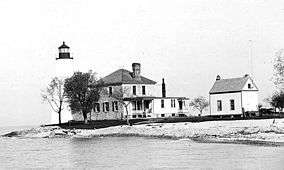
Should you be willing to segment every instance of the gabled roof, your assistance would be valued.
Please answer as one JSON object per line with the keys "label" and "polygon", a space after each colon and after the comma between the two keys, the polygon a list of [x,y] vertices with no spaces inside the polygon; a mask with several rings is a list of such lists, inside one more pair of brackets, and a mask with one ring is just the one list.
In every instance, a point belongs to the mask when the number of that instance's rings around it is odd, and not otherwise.
{"label": "gabled roof", "polygon": [[248,76],[243,76],[245,77],[236,78],[224,79],[216,80],[213,86],[209,92],[209,94],[220,93],[233,92],[237,92],[242,91],[246,83],[249,79],[251,80],[255,88],[254,90],[258,90],[257,86],[254,83],[252,79]]}
{"label": "gabled roof", "polygon": [[105,85],[109,85],[124,84],[156,84],[156,82],[147,78],[146,78],[142,76],[141,77],[140,79],[133,78],[132,74],[133,73],[129,71],[124,69],[120,69],[116,71],[101,79]]}

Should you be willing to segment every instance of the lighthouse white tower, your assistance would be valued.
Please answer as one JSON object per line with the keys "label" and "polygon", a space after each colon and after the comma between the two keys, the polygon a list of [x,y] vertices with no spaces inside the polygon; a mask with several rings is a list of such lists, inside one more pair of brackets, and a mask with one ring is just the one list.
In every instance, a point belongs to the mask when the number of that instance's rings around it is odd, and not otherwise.
{"label": "lighthouse white tower", "polygon": [[[59,48],[58,46],[59,54],[57,59],[56,57],[56,77],[57,77],[62,80],[64,80],[67,78],[72,76],[74,72],[74,66],[73,57],[70,56],[70,47],[68,47],[63,41],[63,43]],[[61,122],[63,123],[73,119],[72,116],[71,111],[67,103],[63,102],[62,106],[61,117]],[[54,112],[52,112],[51,115],[51,124],[56,124],[59,122],[59,118],[58,113]]]}

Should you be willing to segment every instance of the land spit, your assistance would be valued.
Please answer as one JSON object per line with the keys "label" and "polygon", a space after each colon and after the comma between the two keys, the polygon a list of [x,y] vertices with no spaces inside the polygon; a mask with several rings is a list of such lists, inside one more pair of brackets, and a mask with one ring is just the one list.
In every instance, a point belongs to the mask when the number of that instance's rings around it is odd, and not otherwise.
{"label": "land spit", "polygon": [[128,125],[117,126],[99,129],[64,129],[57,126],[40,127],[15,131],[1,136],[4,137],[36,138],[52,138],[56,137],[79,138],[87,138],[111,136],[130,136],[153,137],[177,139],[181,139],[185,138],[200,142],[234,143],[251,144],[269,145],[284,146],[284,118],[280,119],[250,120],[220,121],[214,121],[194,123],[190,122],[176,123],[155,123],[127,126]]}

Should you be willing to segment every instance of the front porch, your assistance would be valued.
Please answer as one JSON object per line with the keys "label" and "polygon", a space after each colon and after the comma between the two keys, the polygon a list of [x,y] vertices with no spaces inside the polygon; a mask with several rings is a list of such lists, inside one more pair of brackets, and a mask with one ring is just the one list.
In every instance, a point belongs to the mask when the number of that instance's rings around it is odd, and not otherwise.
{"label": "front porch", "polygon": [[177,97],[149,97],[143,96],[145,97],[137,97],[127,98],[124,100],[129,102],[128,108],[129,118],[135,119],[140,118],[144,119],[147,118],[154,118],[173,117],[186,117],[188,114],[188,107],[187,109],[186,104],[185,102],[189,99]]}
{"label": "front porch", "polygon": [[151,116],[153,109],[152,105],[153,101],[154,100],[139,100],[135,101],[131,101],[132,108],[131,113],[132,118],[144,118],[151,117]]}
{"label": "front porch", "polygon": [[127,98],[123,100],[131,102],[130,103],[128,109],[129,107],[129,114],[130,118],[136,119],[137,118],[147,118],[152,117],[153,111],[153,98],[147,97],[136,97],[132,98]]}

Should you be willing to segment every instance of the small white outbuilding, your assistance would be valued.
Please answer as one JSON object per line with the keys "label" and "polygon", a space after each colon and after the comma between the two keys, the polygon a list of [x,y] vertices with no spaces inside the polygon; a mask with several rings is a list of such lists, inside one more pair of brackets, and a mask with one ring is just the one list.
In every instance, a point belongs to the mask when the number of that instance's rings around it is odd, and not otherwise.
{"label": "small white outbuilding", "polygon": [[223,79],[218,75],[214,84],[209,93],[210,111],[210,116],[221,116],[225,115],[230,116],[228,115],[235,116],[242,116],[244,112],[251,111],[258,111],[258,89],[256,85],[250,76],[246,74],[245,76],[237,78]]}

